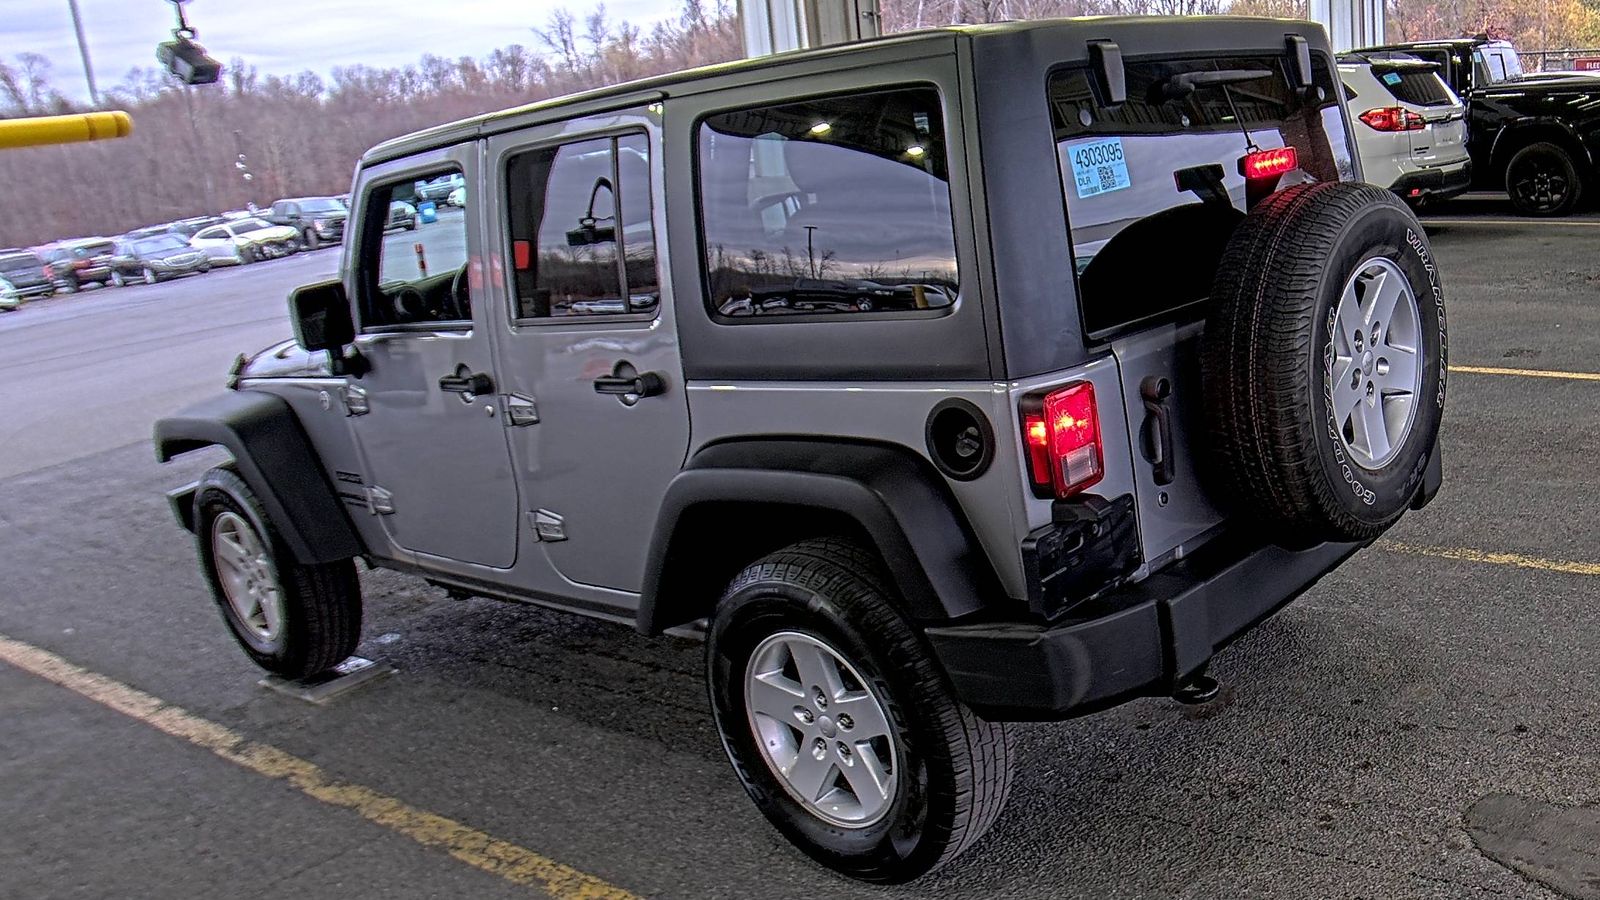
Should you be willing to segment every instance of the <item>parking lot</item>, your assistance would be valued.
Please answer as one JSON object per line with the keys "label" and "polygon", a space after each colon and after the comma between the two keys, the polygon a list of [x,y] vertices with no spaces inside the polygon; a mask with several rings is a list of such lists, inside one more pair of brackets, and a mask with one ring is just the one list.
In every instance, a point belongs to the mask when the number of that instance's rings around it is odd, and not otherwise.
{"label": "parking lot", "polygon": [[155,286],[87,290],[0,315],[0,778],[0,897],[916,897],[1600,897],[1600,547],[1600,499],[1590,488],[1600,402],[1600,216],[1516,220],[1502,200],[1468,198],[1427,216],[1448,299],[1451,376],[1444,434],[1446,480],[1441,496],[1217,659],[1223,697],[1201,708],[1150,699],[1069,723],[1025,726],[1009,808],[983,842],[953,865],[907,888],[877,889],[842,880],[807,862],[771,829],[738,789],[709,719],[697,644],[526,607],[452,598],[392,571],[363,573],[367,610],[360,654],[395,665],[398,673],[319,707],[268,690],[226,633],[195,563],[192,538],[174,525],[162,493],[219,459],[213,452],[159,467],[148,442],[151,420],[220,387],[232,357],[290,335],[283,296],[295,285],[334,275],[341,251],[330,249]]}

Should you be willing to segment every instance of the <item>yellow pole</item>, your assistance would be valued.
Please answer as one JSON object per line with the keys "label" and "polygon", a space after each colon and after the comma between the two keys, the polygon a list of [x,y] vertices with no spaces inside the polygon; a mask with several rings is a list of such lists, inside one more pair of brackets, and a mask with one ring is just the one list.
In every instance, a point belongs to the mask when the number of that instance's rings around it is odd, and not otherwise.
{"label": "yellow pole", "polygon": [[106,111],[68,115],[0,120],[0,148],[12,148],[100,140],[124,137],[132,132],[132,119],[125,111]]}

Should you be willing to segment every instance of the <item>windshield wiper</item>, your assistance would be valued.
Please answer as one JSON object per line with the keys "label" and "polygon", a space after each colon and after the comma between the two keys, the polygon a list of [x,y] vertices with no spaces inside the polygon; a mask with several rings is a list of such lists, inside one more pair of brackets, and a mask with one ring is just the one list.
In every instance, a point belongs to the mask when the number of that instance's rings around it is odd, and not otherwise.
{"label": "windshield wiper", "polygon": [[1161,100],[1171,100],[1184,98],[1195,92],[1199,87],[1231,85],[1273,77],[1274,73],[1270,70],[1256,69],[1225,69],[1220,70],[1189,72],[1175,74],[1157,85]]}

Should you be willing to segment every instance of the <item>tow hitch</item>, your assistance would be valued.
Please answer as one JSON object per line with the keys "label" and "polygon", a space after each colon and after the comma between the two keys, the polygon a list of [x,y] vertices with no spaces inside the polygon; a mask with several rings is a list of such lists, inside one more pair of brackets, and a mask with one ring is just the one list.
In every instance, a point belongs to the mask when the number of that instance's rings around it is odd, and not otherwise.
{"label": "tow hitch", "polygon": [[1188,705],[1202,705],[1216,698],[1220,692],[1221,685],[1217,680],[1209,676],[1202,670],[1174,689],[1172,696],[1175,701]]}

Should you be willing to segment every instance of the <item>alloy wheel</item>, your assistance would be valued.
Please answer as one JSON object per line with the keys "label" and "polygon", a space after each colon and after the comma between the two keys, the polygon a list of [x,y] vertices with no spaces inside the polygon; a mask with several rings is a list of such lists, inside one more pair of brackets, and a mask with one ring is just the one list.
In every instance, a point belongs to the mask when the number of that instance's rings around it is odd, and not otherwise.
{"label": "alloy wheel", "polygon": [[239,514],[229,510],[220,513],[213,522],[211,539],[217,574],[227,600],[242,627],[257,642],[267,646],[276,641],[282,629],[284,601],[275,566],[256,530]]}
{"label": "alloy wheel", "polygon": [[1373,257],[1359,265],[1342,292],[1333,323],[1327,373],[1327,392],[1334,420],[1345,451],[1362,467],[1377,471],[1394,459],[1409,437],[1423,378],[1418,301],[1409,281],[1396,263],[1385,257]]}

